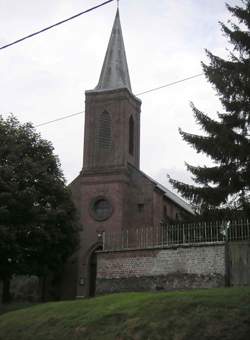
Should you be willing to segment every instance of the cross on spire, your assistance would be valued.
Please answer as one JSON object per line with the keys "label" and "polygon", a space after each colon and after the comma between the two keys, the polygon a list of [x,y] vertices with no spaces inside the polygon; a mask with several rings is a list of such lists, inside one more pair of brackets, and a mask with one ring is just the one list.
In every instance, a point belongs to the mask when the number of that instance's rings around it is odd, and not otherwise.
{"label": "cross on spire", "polygon": [[119,4],[120,0],[117,0],[117,7],[119,10]]}

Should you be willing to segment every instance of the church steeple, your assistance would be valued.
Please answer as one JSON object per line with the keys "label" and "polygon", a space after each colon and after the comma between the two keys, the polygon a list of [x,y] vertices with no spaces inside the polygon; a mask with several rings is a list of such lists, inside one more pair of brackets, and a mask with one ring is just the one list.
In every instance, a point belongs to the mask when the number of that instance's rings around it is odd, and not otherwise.
{"label": "church steeple", "polygon": [[104,173],[108,173],[120,169],[126,169],[130,163],[139,169],[140,151],[140,113],[141,101],[133,95],[131,88],[128,68],[119,15],[119,10],[117,10],[112,30],[98,85],[94,90],[86,91],[85,112],[84,160],[83,165],[83,172],[86,174],[100,171]]}
{"label": "church steeple", "polygon": [[94,90],[110,90],[122,88],[128,88],[131,92],[131,87],[129,74],[124,44],[121,26],[119,12],[118,8],[117,11],[112,30],[102,69],[100,77],[98,84]]}

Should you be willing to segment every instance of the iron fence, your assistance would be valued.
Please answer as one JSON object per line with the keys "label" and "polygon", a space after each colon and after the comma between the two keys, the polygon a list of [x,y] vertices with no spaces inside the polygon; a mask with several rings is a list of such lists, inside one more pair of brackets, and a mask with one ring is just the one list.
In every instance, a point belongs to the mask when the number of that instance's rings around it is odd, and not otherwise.
{"label": "iron fence", "polygon": [[237,221],[225,221],[173,224],[162,224],[156,227],[145,227],[129,229],[118,232],[107,232],[103,233],[103,250],[141,249],[162,247],[195,244],[201,244],[216,243],[228,241],[237,241],[250,240],[250,225],[248,220],[239,220]]}

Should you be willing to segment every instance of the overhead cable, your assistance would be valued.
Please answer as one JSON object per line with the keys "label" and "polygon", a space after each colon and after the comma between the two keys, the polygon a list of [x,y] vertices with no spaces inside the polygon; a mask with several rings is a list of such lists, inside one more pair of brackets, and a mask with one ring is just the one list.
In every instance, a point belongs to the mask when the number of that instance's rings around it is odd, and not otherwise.
{"label": "overhead cable", "polygon": [[[136,96],[140,96],[151,92],[159,90],[166,87],[169,87],[182,82],[193,79],[194,78],[199,77],[203,75],[203,73],[202,73],[195,75],[173,82],[148,90],[141,92],[136,94]],[[39,127],[53,123],[55,123],[55,122],[70,118],[74,116],[80,115],[81,114],[85,112],[83,111],[82,111],[68,115],[60,117],[56,119],[35,125],[35,127]]]}
{"label": "overhead cable", "polygon": [[160,89],[174,85],[185,81],[190,80],[194,78],[199,77],[203,75],[203,73],[202,73],[186,78],[176,81],[160,86],[149,90],[147,90],[143,92],[136,94],[138,96],[143,95],[150,92],[156,91]]}
{"label": "overhead cable", "polygon": [[0,50],[5,49],[13,45],[21,42],[27,39],[42,33],[53,28],[62,24],[78,17],[89,12],[94,10],[107,4],[115,0],[109,0],[102,3],[91,8],[81,12],[68,18],[54,24],[43,29],[28,35],[13,42],[7,44],[1,47],[0,46]]}
{"label": "overhead cable", "polygon": [[59,118],[49,121],[42,123],[39,124],[34,127],[38,127],[50,124],[51,123],[52,123],[62,120],[84,113],[84,111],[80,111],[80,112],[75,113],[65,116],[63,116]]}

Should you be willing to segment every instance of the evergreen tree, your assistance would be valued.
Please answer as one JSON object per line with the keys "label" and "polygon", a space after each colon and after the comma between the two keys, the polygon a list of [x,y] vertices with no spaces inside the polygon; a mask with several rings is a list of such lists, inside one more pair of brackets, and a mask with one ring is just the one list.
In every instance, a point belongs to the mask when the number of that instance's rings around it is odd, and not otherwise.
{"label": "evergreen tree", "polygon": [[182,138],[199,152],[206,154],[214,161],[214,166],[192,166],[186,163],[186,168],[193,174],[194,186],[170,178],[171,184],[192,204],[196,211],[206,216],[224,217],[237,214],[250,215],[250,88],[250,0],[242,0],[242,6],[234,6],[226,5],[228,10],[236,20],[236,23],[231,21],[228,26],[220,22],[223,33],[228,37],[233,47],[227,61],[206,51],[209,58],[209,65],[201,63],[206,77],[216,90],[223,107],[224,113],[218,113],[218,119],[212,119],[192,105],[192,109],[197,122],[205,132],[204,136],[192,134],[179,130]]}
{"label": "evergreen tree", "polygon": [[3,282],[3,302],[7,302],[10,298],[9,289],[9,284],[13,274],[32,274],[44,278],[50,273],[61,269],[65,260],[74,250],[77,243],[77,226],[74,207],[63,177],[58,159],[53,153],[53,146],[47,141],[42,139],[40,135],[35,132],[31,124],[21,124],[12,115],[5,120],[0,115],[0,278]]}

